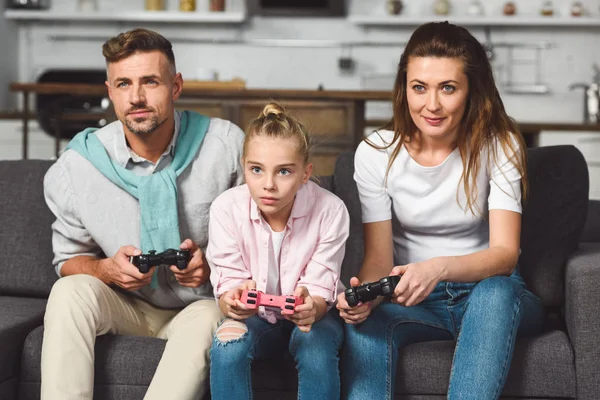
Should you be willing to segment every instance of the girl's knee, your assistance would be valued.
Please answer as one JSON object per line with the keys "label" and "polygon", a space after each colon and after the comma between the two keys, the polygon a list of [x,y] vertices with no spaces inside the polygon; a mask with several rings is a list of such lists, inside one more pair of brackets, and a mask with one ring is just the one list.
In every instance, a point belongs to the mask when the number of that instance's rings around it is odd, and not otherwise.
{"label": "girl's knee", "polygon": [[215,338],[218,343],[222,344],[226,344],[230,342],[239,340],[243,338],[248,333],[248,329],[245,323],[236,320],[230,319],[226,319],[217,329],[215,334]]}

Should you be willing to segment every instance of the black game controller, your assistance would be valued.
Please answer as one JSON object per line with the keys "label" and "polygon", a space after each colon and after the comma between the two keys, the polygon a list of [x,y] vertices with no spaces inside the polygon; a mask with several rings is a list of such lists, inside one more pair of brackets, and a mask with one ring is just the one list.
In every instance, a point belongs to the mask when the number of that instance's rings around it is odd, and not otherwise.
{"label": "black game controller", "polygon": [[376,282],[362,284],[362,285],[346,289],[345,294],[346,300],[349,306],[354,307],[360,302],[367,302],[375,299],[379,296],[384,296],[388,297],[391,296],[400,280],[400,276],[389,276],[383,278]]}
{"label": "black game controller", "polygon": [[157,254],[155,250],[150,250],[148,254],[143,254],[136,256],[130,256],[130,263],[137,267],[141,273],[147,273],[151,267],[161,265],[175,265],[180,270],[185,269],[190,259],[190,253],[188,250],[174,249],[169,249]]}

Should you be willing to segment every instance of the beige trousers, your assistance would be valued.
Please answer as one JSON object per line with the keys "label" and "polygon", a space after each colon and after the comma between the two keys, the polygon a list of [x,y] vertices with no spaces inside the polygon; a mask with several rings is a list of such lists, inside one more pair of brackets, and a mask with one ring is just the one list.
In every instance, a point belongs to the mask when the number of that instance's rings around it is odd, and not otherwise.
{"label": "beige trousers", "polygon": [[150,400],[159,399],[196,400],[202,398],[208,390],[209,352],[214,332],[222,316],[214,300],[199,300],[180,310],[166,310],[157,308],[135,297],[115,291],[98,279],[88,275],[72,275],[58,280],[53,287],[49,297],[44,322],[44,332],[41,361],[41,400],[61,400],[92,399],[94,383],[94,348],[96,336],[109,333],[126,335],[149,336],[167,339],[166,347],[145,398]]}

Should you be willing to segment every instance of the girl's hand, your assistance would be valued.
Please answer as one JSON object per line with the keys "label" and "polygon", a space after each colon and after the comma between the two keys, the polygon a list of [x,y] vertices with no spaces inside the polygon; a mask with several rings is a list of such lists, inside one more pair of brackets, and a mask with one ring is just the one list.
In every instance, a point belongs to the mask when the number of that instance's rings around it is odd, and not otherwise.
{"label": "girl's hand", "polygon": [[426,261],[397,266],[392,269],[391,275],[401,275],[401,279],[394,292],[391,301],[408,307],[416,305],[423,301],[433,290],[440,281],[443,272],[444,266],[441,258],[435,258]]}
{"label": "girl's hand", "polygon": [[[336,308],[340,311],[340,316],[346,323],[351,324],[358,324],[364,321],[369,316],[372,309],[372,302],[363,303],[361,302],[354,307],[349,306],[346,299],[344,291],[338,295]],[[359,286],[361,283],[358,278],[354,277],[350,279],[350,284],[352,287]]]}
{"label": "girl's hand", "polygon": [[303,298],[304,303],[295,307],[295,310],[293,314],[283,314],[284,318],[292,322],[297,325],[299,330],[303,332],[310,332],[312,325],[316,320],[317,312],[318,310],[315,301],[311,296],[307,288],[303,286],[298,286],[292,295]]}
{"label": "girl's hand", "polygon": [[219,301],[222,305],[221,309],[226,316],[234,319],[241,320],[249,318],[257,313],[258,309],[248,309],[245,304],[240,301],[244,289],[256,289],[256,283],[252,280],[246,280],[240,287],[231,290],[225,293],[220,297]]}

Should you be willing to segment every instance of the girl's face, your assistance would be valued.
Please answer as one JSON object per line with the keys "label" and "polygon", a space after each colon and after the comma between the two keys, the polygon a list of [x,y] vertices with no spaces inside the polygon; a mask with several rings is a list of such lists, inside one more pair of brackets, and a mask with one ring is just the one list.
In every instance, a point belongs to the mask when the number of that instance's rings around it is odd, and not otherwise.
{"label": "girl's face", "polygon": [[410,57],[407,66],[407,98],[409,110],[412,118],[422,136],[434,139],[445,138],[456,140],[459,125],[464,115],[469,92],[468,78],[464,72],[463,63],[460,59],[452,58],[422,57]]}
{"label": "girl's face", "polygon": [[248,143],[245,156],[243,161],[245,181],[249,188],[252,197],[261,211],[263,216],[270,226],[275,229],[274,224],[279,228],[283,228],[287,222],[293,205],[295,196],[301,185],[307,182],[312,172],[312,163],[305,164],[303,155],[299,153],[294,140],[256,136]]}

